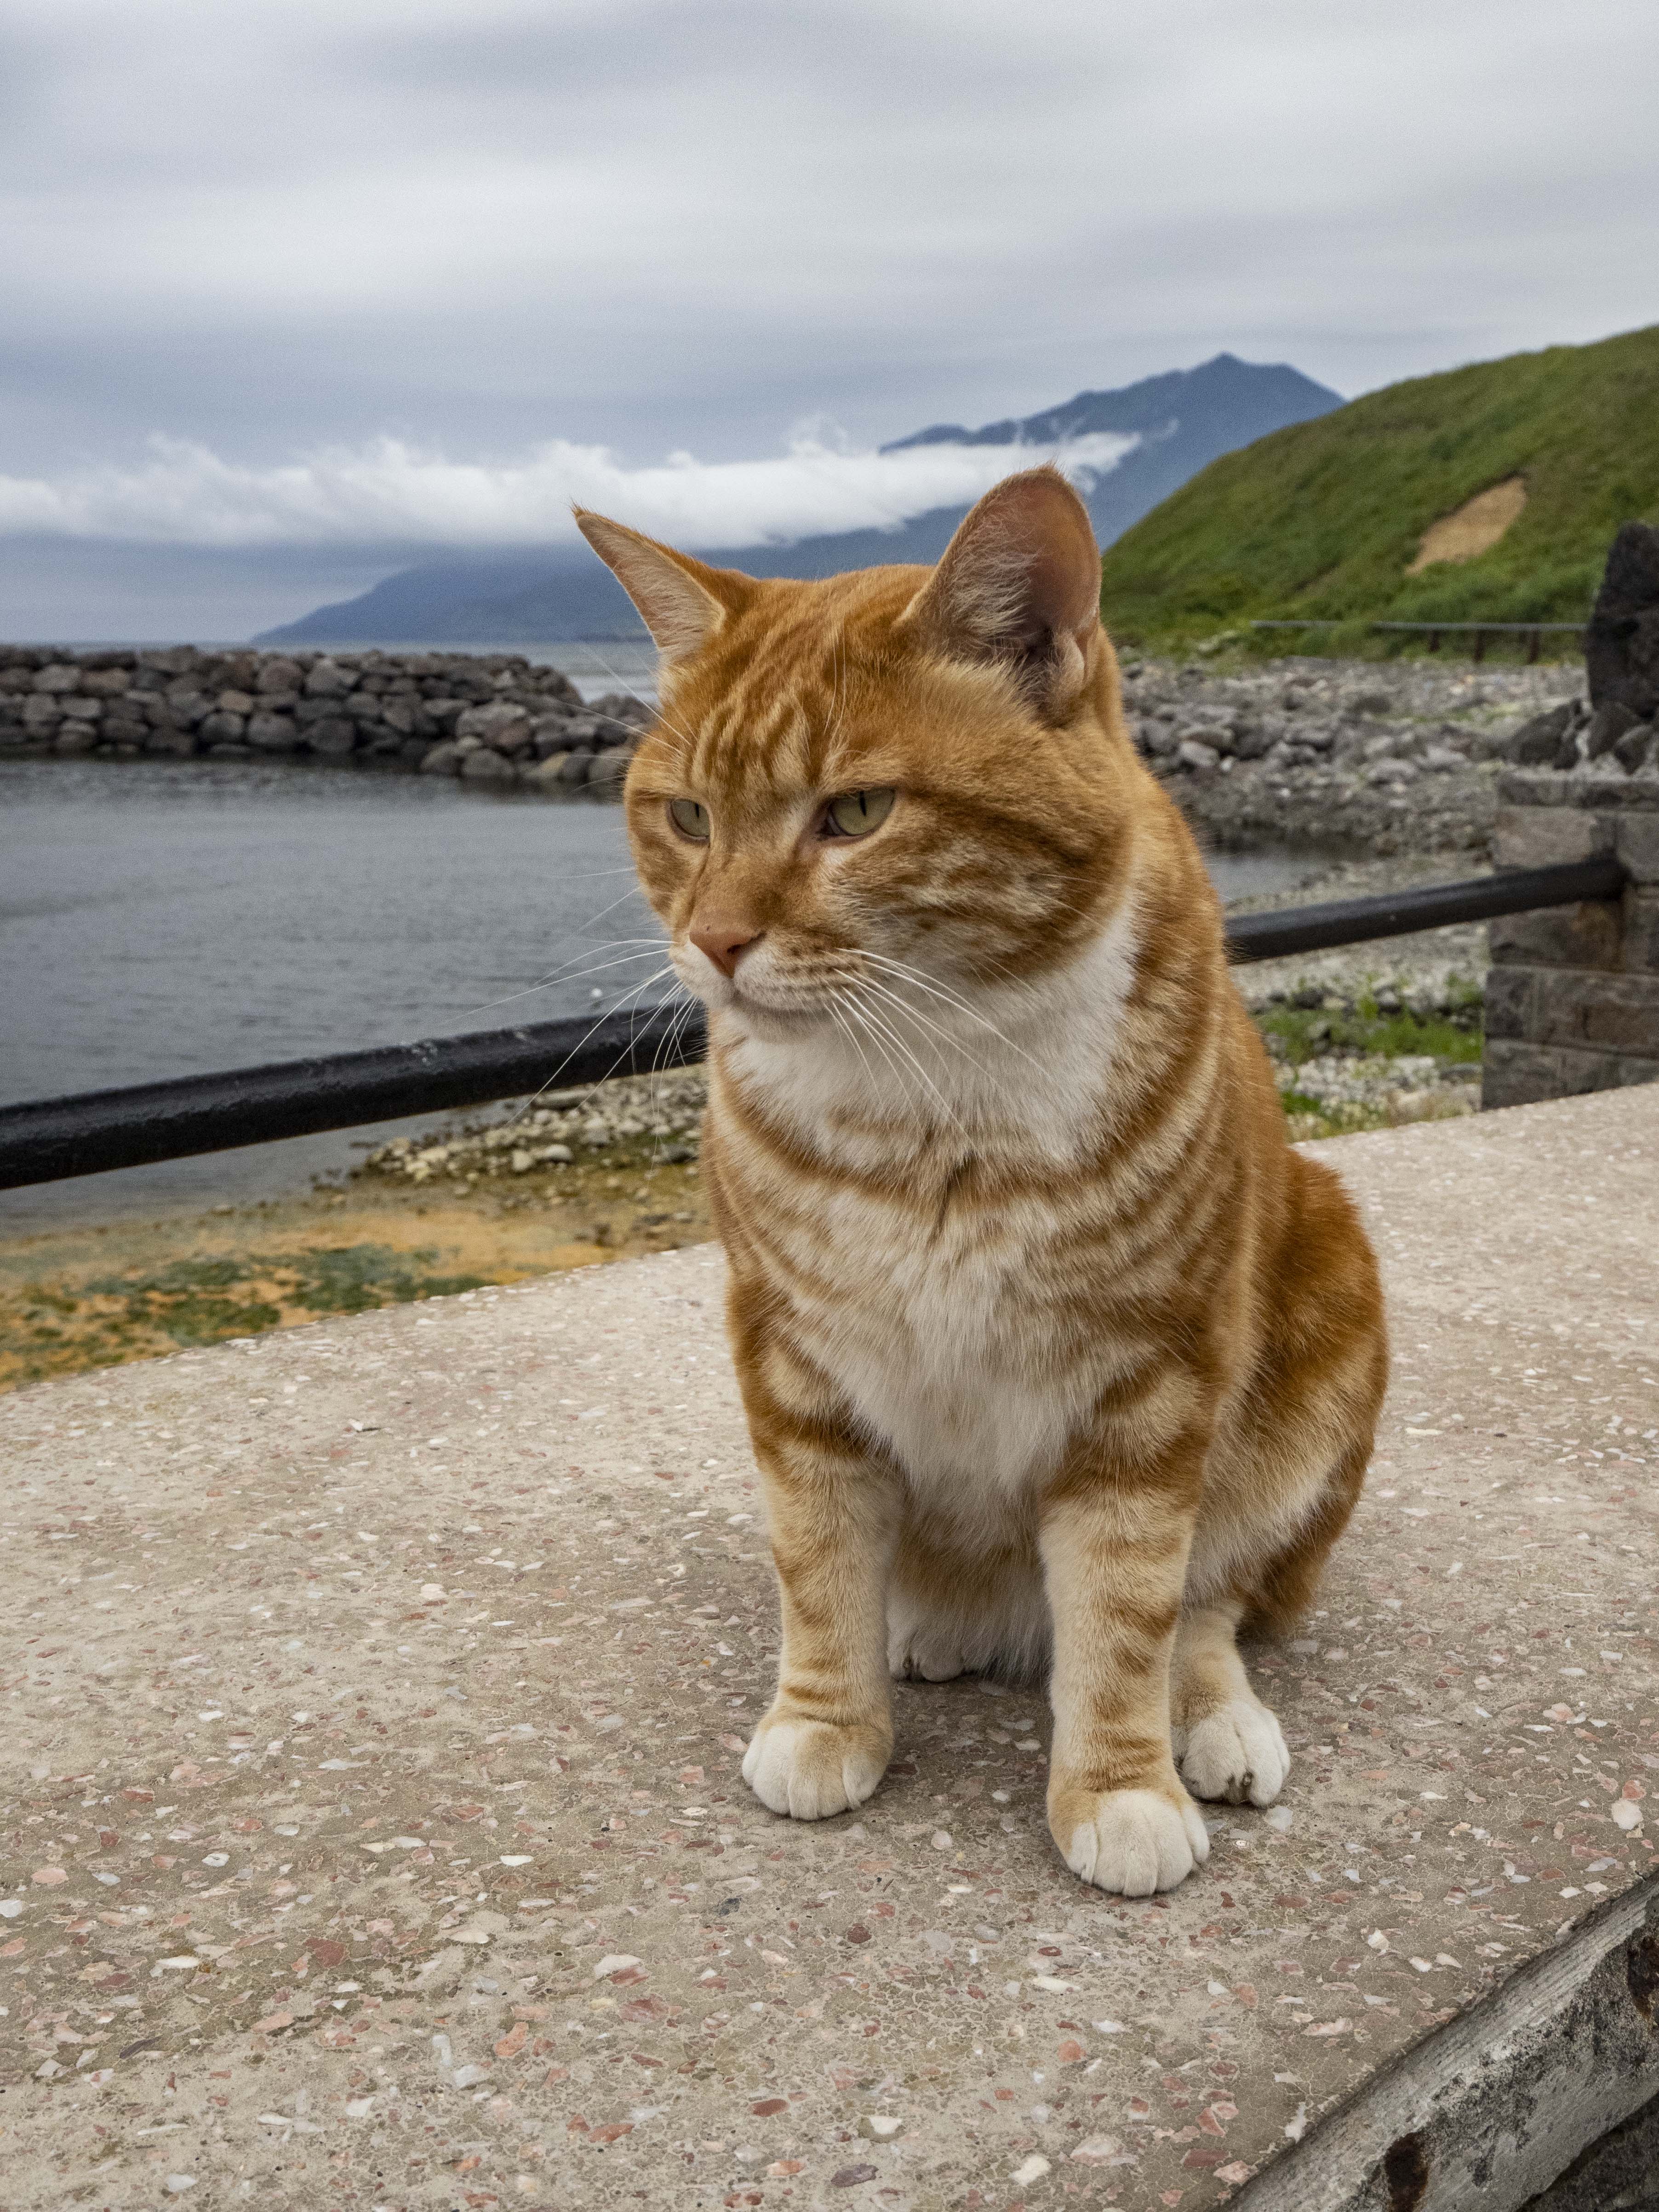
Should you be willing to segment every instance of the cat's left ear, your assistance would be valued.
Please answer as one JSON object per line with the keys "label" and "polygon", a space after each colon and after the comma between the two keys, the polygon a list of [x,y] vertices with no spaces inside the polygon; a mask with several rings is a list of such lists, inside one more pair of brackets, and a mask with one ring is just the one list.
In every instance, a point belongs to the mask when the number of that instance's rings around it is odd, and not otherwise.
{"label": "cat's left ear", "polygon": [[1100,557],[1089,515],[1079,496],[1057,469],[1048,465],[1007,477],[983,497],[962,522],[929,580],[901,618],[901,628],[945,656],[1007,666],[1037,712],[1060,720],[1074,703],[1085,679],[1087,648],[1099,623]]}
{"label": "cat's left ear", "polygon": [[594,551],[615,574],[643,619],[665,665],[684,660],[702,648],[744,605],[753,590],[752,580],[734,571],[715,569],[616,521],[578,507],[573,510],[577,526]]}

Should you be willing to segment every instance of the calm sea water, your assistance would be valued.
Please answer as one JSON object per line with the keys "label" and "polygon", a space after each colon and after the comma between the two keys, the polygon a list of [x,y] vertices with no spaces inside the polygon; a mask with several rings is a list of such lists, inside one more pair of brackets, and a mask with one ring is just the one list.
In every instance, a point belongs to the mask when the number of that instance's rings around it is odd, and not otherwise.
{"label": "calm sea water", "polygon": [[[294,765],[35,761],[0,765],[0,1103],[558,1017],[613,1006],[659,965],[657,926],[634,884],[619,807],[494,795],[439,780]],[[302,1189],[314,1175],[340,1170],[387,1131],[360,1129],[0,1194],[0,1225],[23,1226],[191,1208]],[[1212,866],[1225,897],[1268,891],[1299,880],[1306,860],[1271,854],[1218,858]]]}

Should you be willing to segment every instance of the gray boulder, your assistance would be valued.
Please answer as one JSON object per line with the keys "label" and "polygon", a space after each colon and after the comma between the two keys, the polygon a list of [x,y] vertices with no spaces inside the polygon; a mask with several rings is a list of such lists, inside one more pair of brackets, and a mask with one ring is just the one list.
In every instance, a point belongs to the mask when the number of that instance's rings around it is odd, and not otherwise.
{"label": "gray boulder", "polygon": [[524,770],[522,779],[526,787],[548,792],[562,787],[563,780],[562,772],[568,756],[562,751],[551,753],[532,768]]}
{"label": "gray boulder", "polygon": [[299,732],[292,716],[270,712],[256,712],[248,718],[246,732],[247,741],[256,750],[277,754],[291,752],[296,750],[300,742]]}
{"label": "gray boulder", "polygon": [[1221,755],[1212,745],[1197,738],[1187,737],[1180,740],[1176,750],[1176,758],[1180,764],[1194,771],[1207,771],[1218,768]]}
{"label": "gray boulder", "polygon": [[538,761],[568,751],[570,741],[568,716],[562,713],[538,716],[532,725],[532,747]]}
{"label": "gray boulder", "polygon": [[419,772],[424,775],[457,775],[459,771],[462,757],[457,745],[452,741],[445,740],[433,745],[423,753],[419,763]]}
{"label": "gray boulder", "polygon": [[520,780],[518,769],[489,746],[482,744],[465,756],[459,770],[463,780],[477,784],[501,786],[516,785]]}
{"label": "gray boulder", "polygon": [[609,796],[620,796],[631,760],[631,752],[623,747],[610,749],[594,757],[588,771],[588,787]]}
{"label": "gray boulder", "polygon": [[330,698],[341,697],[352,690],[356,680],[356,672],[342,668],[331,659],[325,658],[318,660],[305,675],[303,689],[307,696],[313,698]]}
{"label": "gray boulder", "polygon": [[325,757],[347,757],[355,750],[359,736],[357,725],[346,715],[324,716],[312,722],[304,733],[313,752]]}
{"label": "gray boulder", "polygon": [[598,718],[617,724],[630,731],[642,732],[650,727],[656,717],[653,709],[629,693],[612,692],[601,696],[591,702],[590,711]]}
{"label": "gray boulder", "polygon": [[1574,708],[1570,702],[1540,714],[1523,724],[1505,743],[1505,756],[1513,765],[1541,766],[1553,763],[1564,737],[1567,734],[1574,721]]}
{"label": "gray boulder", "polygon": [[483,705],[467,708],[458,718],[456,728],[458,738],[475,737],[482,744],[504,756],[513,756],[530,750],[533,741],[532,724],[525,708],[503,700]]}

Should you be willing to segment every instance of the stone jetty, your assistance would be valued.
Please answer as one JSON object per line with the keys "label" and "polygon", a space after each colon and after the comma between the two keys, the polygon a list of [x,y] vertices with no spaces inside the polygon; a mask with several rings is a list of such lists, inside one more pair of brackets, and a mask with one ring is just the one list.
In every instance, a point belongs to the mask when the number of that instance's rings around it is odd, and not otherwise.
{"label": "stone jetty", "polygon": [[421,653],[278,653],[245,649],[208,651],[183,646],[156,649],[118,648],[70,653],[47,647],[0,647],[0,758],[32,756],[319,761],[457,777],[471,783],[562,796],[583,791],[616,798],[651,708],[620,691],[586,703],[563,674],[520,656]]}

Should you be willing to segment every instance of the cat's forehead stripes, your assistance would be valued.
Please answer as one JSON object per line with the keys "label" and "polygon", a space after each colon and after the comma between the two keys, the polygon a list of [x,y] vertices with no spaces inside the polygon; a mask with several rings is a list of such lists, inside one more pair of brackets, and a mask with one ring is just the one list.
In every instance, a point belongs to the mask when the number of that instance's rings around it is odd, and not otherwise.
{"label": "cat's forehead stripes", "polygon": [[854,677],[851,650],[842,623],[808,603],[792,622],[752,617],[738,624],[730,645],[700,684],[692,767],[703,781],[777,800],[821,785],[838,738],[845,734]]}

